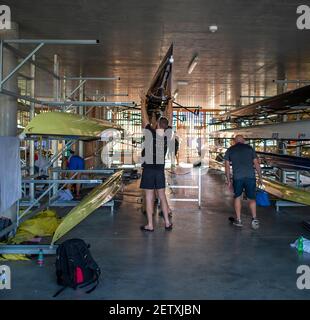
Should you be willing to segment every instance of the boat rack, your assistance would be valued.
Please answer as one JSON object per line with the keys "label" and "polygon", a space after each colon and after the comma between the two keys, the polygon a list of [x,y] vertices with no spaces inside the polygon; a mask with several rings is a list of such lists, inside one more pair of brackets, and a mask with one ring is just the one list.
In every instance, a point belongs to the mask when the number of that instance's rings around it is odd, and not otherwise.
{"label": "boat rack", "polygon": [[[74,40],[32,39],[6,39],[0,41],[0,93],[15,98],[19,101],[23,101],[26,107],[24,111],[29,112],[29,120],[31,121],[35,116],[37,108],[45,108],[44,110],[51,108],[56,108],[62,112],[74,112],[85,116],[87,107],[125,107],[129,108],[134,106],[134,102],[109,102],[105,100],[97,99],[93,102],[84,100],[84,91],[86,81],[98,80],[109,81],[120,80],[120,77],[104,77],[72,76],[60,76],[60,60],[58,55],[54,53],[53,66],[52,71],[37,61],[36,60],[36,55],[43,46],[50,45],[95,45],[100,42],[97,40]],[[58,145],[56,139],[47,138],[49,147],[52,148],[53,156],[50,160],[47,168],[51,167],[49,180],[38,180],[34,172],[34,159],[35,149],[34,140],[29,140],[29,175],[23,178],[23,183],[24,195],[27,196],[27,184],[29,187],[29,201],[21,200],[17,202],[16,211],[16,220],[8,227],[0,231],[0,237],[6,234],[16,231],[20,223],[32,217],[44,209],[50,206],[66,206],[64,205],[77,206],[77,201],[60,202],[57,198],[57,192],[63,188],[66,184],[83,183],[97,184],[102,183],[102,179],[81,179],[77,180],[73,179],[77,174],[76,172],[69,180],[59,179],[59,170],[57,173],[57,163],[60,156],[64,154],[65,150],[71,147],[73,143],[78,143],[80,155],[83,155],[84,148],[82,142],[77,140],[63,141],[62,149],[58,151]],[[36,68],[41,70],[53,78],[53,99],[43,100],[35,98],[35,80]],[[44,254],[55,254],[57,246],[41,245],[0,245],[0,253],[38,254],[41,248]],[[19,70],[28,63],[30,76],[21,76],[26,81],[26,93],[24,94],[7,90],[5,87],[6,82],[15,75],[21,77]],[[19,59],[18,64],[5,76],[3,73],[3,67],[4,49],[8,50]],[[16,44],[35,45],[36,47],[26,54],[22,51],[15,47]],[[43,193],[37,198],[35,198],[35,185],[44,184],[48,185],[47,189],[42,189]],[[68,94],[66,94],[67,85],[68,81],[77,81],[77,86]],[[111,207],[111,212],[113,212],[114,204],[113,200],[103,206]],[[79,94],[79,101],[70,100],[77,91]],[[102,170],[102,173],[108,175],[114,173],[114,170]],[[23,206],[27,207],[20,216],[19,209]],[[90,173],[99,173],[97,169]],[[59,184],[64,184],[60,189]]]}
{"label": "boat rack", "polygon": [[[27,185],[50,185],[48,191],[46,195],[48,199],[48,207],[74,207],[81,201],[72,200],[68,201],[60,200],[58,199],[57,194],[59,190],[63,189],[66,184],[94,184],[94,185],[103,183],[103,179],[59,179],[59,173],[72,173],[76,176],[78,173],[85,174],[94,174],[98,175],[109,176],[114,173],[118,169],[98,169],[74,170],[70,170],[62,169],[57,167],[50,170],[57,173],[57,179],[22,179],[23,190],[24,188],[23,194],[26,195]],[[20,200],[19,205],[20,207],[35,206],[39,206],[38,201],[34,200],[30,201]],[[101,206],[104,207],[110,207],[112,215],[114,211],[114,199]],[[56,187],[57,188],[55,196],[52,193],[52,189]],[[63,184],[62,188],[58,189],[59,184]]]}
{"label": "boat rack", "polygon": [[303,207],[307,205],[305,205],[294,202],[281,200],[277,200],[275,203],[277,213],[278,212],[280,212],[280,208],[283,207]]}
{"label": "boat rack", "polygon": [[[228,130],[226,125],[233,122],[238,123],[237,121],[233,121],[228,117],[221,119],[222,128],[217,127],[213,132],[210,132],[210,140],[214,141],[219,140],[223,141],[223,148],[228,146],[227,142],[237,134],[243,134],[249,141],[255,150],[258,143],[263,143],[263,150],[262,154],[267,152],[268,141],[272,142],[276,142],[276,146],[280,157],[282,155],[288,158],[288,141],[295,141],[296,145],[294,145],[296,159],[301,159],[301,148],[304,141],[310,141],[310,120],[306,119],[302,120],[298,114],[295,121],[288,121],[288,115],[284,114],[280,116],[283,122],[267,123],[256,125],[241,126],[241,121],[236,128],[230,127]],[[256,111],[254,107],[268,105],[268,103],[275,103],[275,109],[280,108],[276,103],[289,109],[285,100],[288,95],[291,100],[296,102],[293,95],[296,94],[298,101],[304,101],[307,97],[310,90],[310,86],[298,88],[294,91],[287,92],[286,84],[291,82],[284,80],[280,84],[284,85],[280,93],[276,96],[259,101],[256,101],[254,96],[254,103],[231,111],[232,115],[239,116],[240,112],[245,112],[249,109]],[[300,176],[303,169],[284,167],[277,168],[279,174],[278,181],[286,185],[289,177],[295,179],[296,188],[301,187]],[[281,207],[305,206],[306,205],[290,201],[278,200],[275,202],[276,210],[279,211]],[[257,118],[259,119],[259,113],[262,108],[258,108]],[[242,114],[239,119],[242,121],[244,115]],[[268,165],[269,169],[273,169],[273,166]],[[267,166],[264,171],[268,170]]]}

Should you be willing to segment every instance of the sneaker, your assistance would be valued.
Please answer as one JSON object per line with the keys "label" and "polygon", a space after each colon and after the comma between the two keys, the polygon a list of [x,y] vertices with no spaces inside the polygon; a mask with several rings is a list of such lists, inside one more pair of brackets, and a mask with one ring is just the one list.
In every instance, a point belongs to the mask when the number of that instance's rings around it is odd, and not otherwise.
{"label": "sneaker", "polygon": [[259,227],[259,220],[256,218],[252,218],[252,220],[251,225],[254,230],[258,229]]}
{"label": "sneaker", "polygon": [[233,223],[234,226],[241,227],[243,226],[242,221],[239,219],[235,219]]}

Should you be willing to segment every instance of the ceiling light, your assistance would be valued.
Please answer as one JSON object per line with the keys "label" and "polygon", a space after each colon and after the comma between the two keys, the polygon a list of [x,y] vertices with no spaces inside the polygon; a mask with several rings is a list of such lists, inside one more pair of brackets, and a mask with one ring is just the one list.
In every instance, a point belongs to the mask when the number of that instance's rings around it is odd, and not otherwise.
{"label": "ceiling light", "polygon": [[191,61],[188,67],[188,74],[191,74],[196,66],[198,62],[199,59],[197,54],[196,54]]}
{"label": "ceiling light", "polygon": [[218,26],[216,25],[210,25],[209,27],[209,31],[213,33],[214,33],[218,30]]}
{"label": "ceiling light", "polygon": [[183,80],[179,80],[178,82],[177,80],[177,84],[180,86],[184,85],[182,86],[184,86],[188,85],[188,81]]}

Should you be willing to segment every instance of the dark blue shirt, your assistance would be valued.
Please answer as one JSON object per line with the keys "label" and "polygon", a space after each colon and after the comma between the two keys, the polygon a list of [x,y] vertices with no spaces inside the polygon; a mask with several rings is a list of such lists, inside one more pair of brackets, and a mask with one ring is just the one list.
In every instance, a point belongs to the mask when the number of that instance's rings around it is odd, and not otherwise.
{"label": "dark blue shirt", "polygon": [[84,159],[77,155],[73,155],[72,157],[71,155],[68,166],[69,170],[84,170],[85,168]]}
{"label": "dark blue shirt", "polygon": [[244,178],[255,178],[255,171],[253,163],[253,160],[257,158],[255,150],[250,146],[246,144],[242,143],[238,143],[228,148],[225,154],[224,159],[230,162],[232,166],[233,174],[233,179],[237,180]]}

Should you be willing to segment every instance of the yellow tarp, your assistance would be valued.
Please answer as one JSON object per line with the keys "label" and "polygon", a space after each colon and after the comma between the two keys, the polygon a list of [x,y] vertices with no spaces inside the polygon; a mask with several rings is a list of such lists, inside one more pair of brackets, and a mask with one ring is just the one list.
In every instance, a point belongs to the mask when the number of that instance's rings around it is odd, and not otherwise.
{"label": "yellow tarp", "polygon": [[[55,231],[58,227],[61,222],[61,219],[59,219],[55,211],[47,209],[48,210],[44,210],[31,219],[27,220],[20,225],[15,236],[12,238],[10,238],[6,244],[19,244],[30,240],[37,236],[41,237],[48,236],[53,236]],[[0,260],[27,260],[26,255],[14,254],[3,254]]]}

